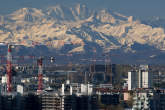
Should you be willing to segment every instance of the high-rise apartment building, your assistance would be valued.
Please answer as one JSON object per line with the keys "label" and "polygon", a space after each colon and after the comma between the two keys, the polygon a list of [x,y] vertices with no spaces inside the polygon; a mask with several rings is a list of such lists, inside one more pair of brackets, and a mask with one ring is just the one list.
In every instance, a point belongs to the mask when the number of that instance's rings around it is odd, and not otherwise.
{"label": "high-rise apartment building", "polygon": [[129,72],[128,73],[128,90],[130,90],[138,88],[151,88],[152,86],[152,74],[149,70],[148,65],[140,65],[139,69],[137,70],[133,70]]}

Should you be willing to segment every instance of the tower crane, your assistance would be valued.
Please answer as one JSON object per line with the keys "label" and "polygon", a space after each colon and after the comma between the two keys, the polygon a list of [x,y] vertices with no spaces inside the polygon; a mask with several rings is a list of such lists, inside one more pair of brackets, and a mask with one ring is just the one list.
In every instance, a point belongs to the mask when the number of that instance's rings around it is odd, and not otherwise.
{"label": "tower crane", "polygon": [[[36,57],[30,56],[16,56],[13,57],[12,54],[12,47],[13,49],[15,45],[19,45],[15,43],[1,43],[0,45],[7,45],[8,49],[7,48],[8,52],[7,50],[6,65],[7,72],[6,70],[7,74],[7,92],[10,93],[12,92],[12,67],[13,59],[14,57],[17,58],[22,58],[20,59],[24,60],[24,58],[29,59],[31,58],[36,59]],[[38,68],[39,66],[38,73],[38,90],[41,91],[42,89],[42,83],[43,67],[43,59],[50,60],[51,63],[53,63],[55,59],[53,58],[55,57],[51,57],[46,56],[42,57],[38,59],[37,60]],[[1,61],[2,59],[3,55],[2,57],[1,55]]]}

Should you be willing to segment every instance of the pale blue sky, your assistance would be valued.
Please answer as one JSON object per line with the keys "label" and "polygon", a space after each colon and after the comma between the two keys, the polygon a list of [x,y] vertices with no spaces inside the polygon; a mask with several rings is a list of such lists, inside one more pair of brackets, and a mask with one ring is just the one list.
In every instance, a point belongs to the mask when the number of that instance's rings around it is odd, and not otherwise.
{"label": "pale blue sky", "polygon": [[13,11],[14,10],[24,7],[30,7],[39,8],[46,7],[51,5],[60,4],[71,5],[77,3],[83,3],[87,5],[92,8],[110,8],[115,11],[122,13],[126,15],[131,15],[140,17],[144,17],[159,16],[165,17],[165,0],[0,0],[0,14],[9,13]]}

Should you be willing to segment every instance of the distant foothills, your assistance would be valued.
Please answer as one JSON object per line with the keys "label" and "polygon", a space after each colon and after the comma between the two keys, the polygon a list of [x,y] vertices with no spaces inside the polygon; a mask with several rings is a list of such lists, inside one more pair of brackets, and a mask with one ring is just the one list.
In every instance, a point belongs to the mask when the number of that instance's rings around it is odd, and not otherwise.
{"label": "distant foothills", "polygon": [[16,46],[13,50],[13,54],[22,55],[29,55],[27,54],[35,55],[56,56],[60,58],[60,59],[65,58],[68,54],[74,56],[72,59],[78,62],[78,59],[88,59],[88,61],[94,57],[98,60],[104,60],[105,56],[110,56],[112,63],[133,64],[164,64],[165,56],[165,34],[164,29],[165,25],[165,20],[157,18],[154,20],[148,20],[142,21],[137,19],[132,16],[126,16],[117,12],[107,9],[94,10],[89,8],[85,5],[78,4],[72,7],[60,5],[44,8],[46,9],[28,8],[22,8],[10,14],[4,15],[0,15],[0,42],[1,40],[0,50],[3,55],[6,55],[7,49],[2,43],[7,43],[11,42],[23,46]]}

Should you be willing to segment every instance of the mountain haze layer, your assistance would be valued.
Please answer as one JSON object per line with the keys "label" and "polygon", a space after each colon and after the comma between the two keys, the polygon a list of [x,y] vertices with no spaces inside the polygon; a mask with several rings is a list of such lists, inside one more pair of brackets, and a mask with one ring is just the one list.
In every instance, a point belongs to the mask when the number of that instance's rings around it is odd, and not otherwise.
{"label": "mountain haze layer", "polygon": [[78,4],[73,7],[68,7],[60,5],[49,7],[44,9],[30,8],[22,8],[10,14],[0,16],[0,42],[14,42],[25,46],[25,48],[32,48],[33,50],[38,49],[33,45],[43,45],[45,49],[46,53],[51,53],[52,49],[54,53],[59,53],[66,54],[70,53],[75,54],[80,54],[85,57],[89,56],[90,58],[94,54],[96,49],[97,58],[101,57],[103,60],[103,54],[107,53],[107,54],[111,53],[113,59],[111,60],[115,63],[163,63],[163,59],[165,50],[165,35],[164,28],[160,27],[153,27],[145,22],[144,25],[141,21],[137,20],[132,16],[125,16],[119,13],[112,11],[109,9],[95,10],[89,9],[86,5],[82,5]]}

